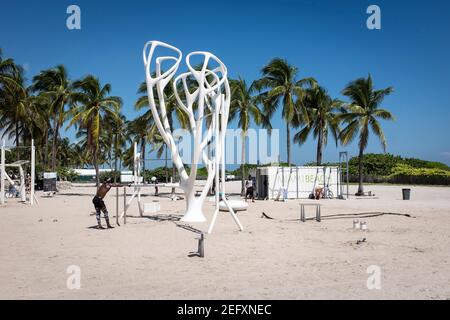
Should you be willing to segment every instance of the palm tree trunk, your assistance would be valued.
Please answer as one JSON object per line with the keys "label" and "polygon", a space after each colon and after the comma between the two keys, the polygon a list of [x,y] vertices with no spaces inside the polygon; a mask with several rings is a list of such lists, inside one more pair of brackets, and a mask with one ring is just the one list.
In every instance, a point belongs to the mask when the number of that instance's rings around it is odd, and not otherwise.
{"label": "palm tree trunk", "polygon": [[45,170],[47,170],[48,162],[48,141],[49,129],[47,128],[44,132],[44,143],[43,150],[44,148],[43,157],[44,166]]}
{"label": "palm tree trunk", "polygon": [[[17,121],[15,125],[15,131],[16,147],[16,153],[17,161],[21,160],[20,159],[20,149],[18,148],[19,146],[19,122]],[[3,181],[2,182],[3,184]]]}
{"label": "palm tree trunk", "polygon": [[113,144],[109,145],[108,156],[109,168],[112,172],[113,166],[113,156],[112,158],[113,145],[111,145]]}
{"label": "palm tree trunk", "polygon": [[93,149],[93,164],[95,169],[96,175],[96,184],[97,190],[100,186],[100,175],[98,163],[97,154],[97,149],[95,146]]}
{"label": "palm tree trunk", "polygon": [[360,148],[358,161],[359,161],[358,165],[359,183],[357,195],[361,196],[362,195],[364,194],[363,183],[363,155],[364,149],[362,148]]}
{"label": "palm tree trunk", "polygon": [[289,168],[291,165],[291,146],[290,129],[290,125],[288,121],[286,124],[286,128],[287,146],[287,161]]}
{"label": "palm tree trunk", "polygon": [[245,166],[246,154],[245,156],[246,150],[246,142],[245,140],[246,136],[246,131],[244,134],[244,131],[242,135],[241,158],[241,196],[245,196]]}
{"label": "palm tree trunk", "polygon": [[114,170],[115,174],[114,175],[114,181],[116,184],[117,180],[117,176],[118,164],[118,159],[117,155],[118,151],[118,136],[116,133],[115,137],[114,146]]}
{"label": "palm tree trunk", "polygon": [[317,156],[316,161],[317,159],[317,166],[321,166],[322,162],[322,157],[323,139],[323,135],[322,131],[320,131],[318,136],[317,149]]}
{"label": "palm tree trunk", "polygon": [[59,124],[57,120],[57,116],[55,115],[54,123],[54,127],[52,145],[52,171],[55,171],[56,169],[56,147],[59,131]]}
{"label": "palm tree trunk", "polygon": [[145,139],[145,137],[142,138],[141,147],[141,159],[143,160],[142,163],[142,172],[146,171],[145,170],[145,142],[146,144]]}

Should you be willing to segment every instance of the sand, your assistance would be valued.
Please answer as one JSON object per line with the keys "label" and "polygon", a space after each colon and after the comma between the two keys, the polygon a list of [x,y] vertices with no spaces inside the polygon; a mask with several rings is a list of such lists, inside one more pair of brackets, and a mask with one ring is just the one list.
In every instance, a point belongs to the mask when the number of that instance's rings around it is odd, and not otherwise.
{"label": "sand", "polygon": [[[62,191],[53,198],[44,198],[37,192],[39,204],[33,207],[10,201],[0,209],[0,299],[289,299],[450,299],[450,188],[412,186],[412,201],[401,201],[401,186],[372,185],[366,187],[377,195],[373,198],[341,200],[321,200],[323,221],[319,223],[309,220],[305,223],[299,222],[299,202],[314,203],[314,200],[291,200],[286,202],[264,201],[249,204],[249,210],[238,215],[246,231],[239,232],[228,213],[221,213],[214,231],[205,241],[205,258],[189,257],[188,253],[196,250],[197,242],[195,234],[177,226],[172,217],[183,213],[184,201],[172,201],[166,197],[153,197],[153,188],[148,188],[142,201],[149,202],[159,198],[162,210],[157,216],[139,217],[136,203],[130,208],[126,225],[110,230],[96,230],[91,201],[95,187],[78,186]],[[362,219],[368,223],[368,232],[352,230],[353,217],[330,219],[326,216],[365,212],[385,212],[409,214],[413,217],[387,215]],[[81,289],[67,289],[67,268],[72,265],[80,266]],[[380,288],[370,290],[367,286],[367,267],[377,265],[381,273]],[[111,216],[115,216],[115,191],[105,198]],[[205,214],[210,218],[213,211],[213,203],[205,203]],[[239,191],[240,182],[230,182],[227,187],[232,191]],[[275,219],[271,220],[261,218],[262,211]],[[207,224],[191,225],[206,231]],[[308,208],[308,217],[315,214]],[[366,238],[360,245],[355,243]]]}

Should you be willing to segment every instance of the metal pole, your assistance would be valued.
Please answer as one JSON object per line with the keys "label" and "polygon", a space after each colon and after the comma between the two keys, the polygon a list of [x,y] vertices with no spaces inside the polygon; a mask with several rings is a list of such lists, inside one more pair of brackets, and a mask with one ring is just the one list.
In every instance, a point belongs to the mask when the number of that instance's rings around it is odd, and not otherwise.
{"label": "metal pole", "polygon": [[138,171],[137,164],[137,144],[136,142],[134,143],[133,160],[134,169],[133,176],[134,184],[136,184],[138,183],[137,178],[138,173],[136,172]]}
{"label": "metal pole", "polygon": [[[214,114],[214,124],[213,129],[214,133],[213,135],[215,140],[214,143],[214,169],[215,179],[214,177],[215,185],[215,192],[214,196],[215,202],[215,211],[212,218],[210,225],[208,229],[208,234],[211,234],[216,221],[219,210],[220,195],[222,191],[220,179],[220,160],[218,154],[224,152],[224,149],[219,150],[219,142],[220,137],[219,136],[219,112],[216,111]],[[202,240],[199,240],[199,255],[200,253],[200,244]]]}
{"label": "metal pole", "polygon": [[25,172],[23,169],[22,165],[19,166],[20,184],[20,191],[21,201],[25,203],[26,201],[26,195],[25,180],[26,182],[25,176]]}
{"label": "metal pole", "polygon": [[126,195],[126,186],[124,186],[124,217],[123,215],[124,222],[123,220],[124,224],[126,224],[126,216],[127,210]]}
{"label": "metal pole", "polygon": [[337,190],[340,198],[343,198],[342,187],[342,177],[341,160],[341,153],[339,153],[339,160],[337,172]]}
{"label": "metal pole", "polygon": [[205,237],[203,233],[201,233],[199,238],[198,247],[198,253],[199,257],[204,257],[204,241]]}
{"label": "metal pole", "polygon": [[34,139],[32,139],[31,146],[31,177],[30,185],[31,183],[30,190],[30,205],[34,206],[34,202],[35,184],[35,152]]}
{"label": "metal pole", "polygon": [[347,198],[349,198],[349,165],[348,154],[346,151],[346,170],[347,186]]}
{"label": "metal pole", "polygon": [[116,224],[119,225],[119,188],[116,188]]}

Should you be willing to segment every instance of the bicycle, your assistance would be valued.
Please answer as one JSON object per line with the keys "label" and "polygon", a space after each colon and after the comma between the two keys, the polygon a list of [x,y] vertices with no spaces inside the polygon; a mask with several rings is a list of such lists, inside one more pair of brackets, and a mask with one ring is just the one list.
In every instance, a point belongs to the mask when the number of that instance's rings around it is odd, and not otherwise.
{"label": "bicycle", "polygon": [[334,194],[333,193],[329,187],[329,185],[326,185],[323,190],[322,193],[323,199],[332,199],[334,198]]}

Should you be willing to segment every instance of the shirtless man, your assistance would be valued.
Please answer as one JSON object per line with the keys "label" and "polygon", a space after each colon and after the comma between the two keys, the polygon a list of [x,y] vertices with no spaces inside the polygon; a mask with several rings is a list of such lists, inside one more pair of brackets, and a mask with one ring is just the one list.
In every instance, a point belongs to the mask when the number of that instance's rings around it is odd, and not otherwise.
{"label": "shirtless man", "polygon": [[104,214],[104,216],[107,226],[107,228],[111,229],[114,228],[110,225],[108,213],[106,206],[103,200],[106,195],[110,190],[113,187],[119,187],[124,186],[124,185],[116,183],[112,183],[110,178],[109,178],[101,185],[92,201],[94,205],[96,212],[96,216],[98,225],[97,228],[100,229],[104,229],[102,225],[101,224],[101,212],[105,213]]}

